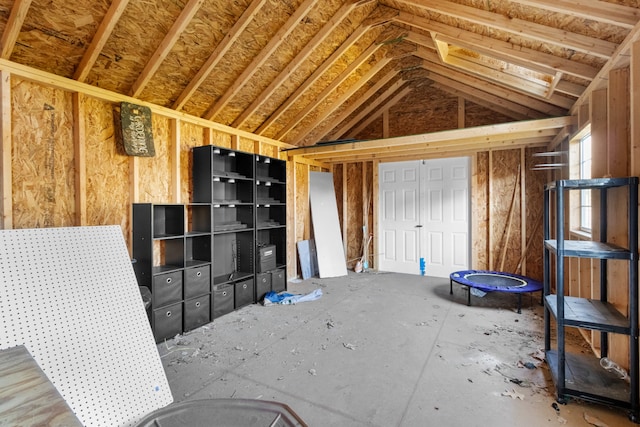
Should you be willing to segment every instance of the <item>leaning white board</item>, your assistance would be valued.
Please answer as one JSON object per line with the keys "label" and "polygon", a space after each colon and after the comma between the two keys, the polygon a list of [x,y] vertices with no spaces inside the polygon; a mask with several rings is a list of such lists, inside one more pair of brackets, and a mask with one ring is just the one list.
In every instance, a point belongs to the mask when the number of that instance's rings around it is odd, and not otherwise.
{"label": "leaning white board", "polygon": [[332,173],[324,172],[310,172],[309,181],[309,194],[312,220],[318,263],[319,277],[322,278],[343,276],[347,275],[346,263],[342,238],[340,231],[338,214]]}
{"label": "leaning white board", "polygon": [[173,399],[149,324],[120,226],[85,227],[0,230],[0,345],[0,349],[24,345],[84,426],[131,426],[148,413],[168,405]]}

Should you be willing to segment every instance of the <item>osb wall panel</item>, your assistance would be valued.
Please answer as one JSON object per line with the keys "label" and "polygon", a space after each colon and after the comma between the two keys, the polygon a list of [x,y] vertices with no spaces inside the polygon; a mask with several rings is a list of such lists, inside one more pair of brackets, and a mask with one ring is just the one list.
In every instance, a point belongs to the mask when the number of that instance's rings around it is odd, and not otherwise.
{"label": "osb wall panel", "polygon": [[308,188],[309,182],[309,169],[308,165],[300,163],[295,163],[295,169],[294,174],[296,186],[295,203],[295,241],[303,240],[307,240],[311,238],[311,229]]}
{"label": "osb wall panel", "polygon": [[471,233],[472,239],[472,268],[479,269],[489,269],[488,246],[489,242],[488,238],[489,214],[489,195],[488,152],[482,152],[476,154],[475,169],[472,179],[472,198],[471,202],[472,220],[473,220]]}
{"label": "osb wall panel", "polygon": [[[389,137],[427,133],[458,128],[458,98],[440,90],[424,85],[417,87],[394,106],[389,109]],[[382,118],[378,118],[357,135],[355,139],[373,139],[382,138]]]}
{"label": "osb wall panel", "polygon": [[332,172],[333,173],[334,187],[340,227],[342,233],[342,229],[344,221],[344,209],[342,192],[343,186],[343,176],[344,164],[334,164]]}
{"label": "osb wall panel", "polygon": [[363,199],[362,186],[363,178],[362,163],[347,163],[347,174],[345,186],[347,205],[347,213],[346,253],[346,257],[348,261],[348,267],[352,268],[356,260],[362,256],[362,245],[363,233],[362,229],[363,219]]}
{"label": "osb wall panel", "polygon": [[520,183],[518,177],[520,173],[520,150],[502,150],[493,152],[492,169],[492,179],[490,183],[490,205],[491,231],[491,249],[493,265],[489,265],[491,269],[510,272],[516,269],[521,248],[520,232],[521,228],[520,205]]}
{"label": "osb wall panel", "polygon": [[525,248],[526,254],[526,276],[536,279],[542,280],[543,274],[543,229],[542,225],[543,213],[543,197],[544,185],[547,180],[547,175],[546,171],[532,171],[531,167],[539,162],[539,158],[532,157],[537,152],[546,151],[540,147],[536,149],[526,149],[525,154],[526,180],[525,193],[526,215],[526,237],[527,247]]}
{"label": "osb wall panel", "polygon": [[255,147],[256,145],[255,141],[248,139],[244,138],[240,138],[239,147],[238,145],[238,150],[241,151],[252,153],[255,151]]}
{"label": "osb wall panel", "polygon": [[260,144],[260,150],[259,150],[261,155],[270,157],[275,158],[280,158],[280,151],[278,147],[272,145]]}
{"label": "osb wall panel", "polygon": [[363,197],[363,207],[366,211],[366,224],[363,224],[366,228],[368,244],[368,261],[371,268],[375,267],[373,264],[373,241],[372,237],[375,232],[373,228],[374,224],[373,197],[374,192],[373,190],[373,186],[378,184],[373,181],[373,169],[374,165],[373,162],[365,162],[364,164],[365,168],[363,178],[365,182]]}
{"label": "osb wall panel", "polygon": [[116,141],[114,134],[114,119],[112,105],[89,97],[81,97],[85,120],[86,197],[87,211],[87,225],[95,225],[116,224],[121,226],[126,237],[130,236],[131,226],[129,219],[130,206],[129,183],[129,158],[124,154],[124,150]]}
{"label": "osb wall panel", "polygon": [[180,123],[180,170],[181,202],[188,203],[192,202],[192,161],[191,148],[204,145],[204,133],[202,127],[188,123]]}
{"label": "osb wall panel", "polygon": [[138,157],[138,180],[137,184],[139,199],[131,202],[148,203],[167,203],[172,201],[172,189],[170,188],[171,178],[171,161],[173,154],[171,152],[171,136],[169,119],[156,115],[152,115],[152,127],[155,151],[155,157]]}
{"label": "osb wall panel", "polygon": [[43,88],[29,82],[18,79],[12,79],[12,127],[13,149],[12,154],[13,228],[20,228],[66,226],[74,225],[75,205],[74,186],[73,132],[71,94],[51,88]]}
{"label": "osb wall panel", "polygon": [[465,110],[464,119],[465,127],[471,127],[480,126],[503,123],[511,122],[514,120],[504,115],[469,101],[465,101]]}
{"label": "osb wall panel", "polygon": [[220,132],[213,130],[215,131],[211,131],[211,140],[209,143],[216,146],[226,148],[231,148],[231,135],[224,133]]}

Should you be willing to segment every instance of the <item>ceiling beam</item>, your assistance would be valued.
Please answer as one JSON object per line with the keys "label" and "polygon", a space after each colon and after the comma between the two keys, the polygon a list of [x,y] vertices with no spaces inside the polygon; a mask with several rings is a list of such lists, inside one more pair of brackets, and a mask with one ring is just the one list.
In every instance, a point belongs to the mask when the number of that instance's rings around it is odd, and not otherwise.
{"label": "ceiling beam", "polygon": [[296,56],[280,73],[254,100],[234,121],[230,126],[239,128],[269,99],[294,72],[300,68],[317,47],[321,45],[327,38],[354,9],[373,0],[367,0],[363,2],[350,2],[343,5],[311,40],[304,47]]}
{"label": "ceiling beam", "polygon": [[75,71],[73,78],[80,82],[84,82],[87,78],[92,68],[110,36],[128,4],[130,0],[113,0],[98,28],[92,40]]}
{"label": "ceiling beam", "polygon": [[172,49],[183,31],[189,24],[204,2],[204,0],[189,0],[176,20],[148,62],[136,81],[132,86],[130,92],[130,96],[134,97],[138,97]]}
{"label": "ceiling beam", "polygon": [[520,19],[508,17],[503,15],[476,8],[442,0],[435,2],[423,2],[416,0],[398,0],[399,3],[406,4],[427,12],[434,12],[462,20],[507,32],[532,40],[540,41],[555,45],[566,49],[570,49],[609,60],[618,45],[612,42],[578,34]]}
{"label": "ceiling beam", "polygon": [[182,108],[195,92],[209,76],[213,70],[251,22],[267,0],[252,0],[251,3],[236,22],[227,32],[206,61],[175,101],[172,108],[178,110]]}
{"label": "ceiling beam", "polygon": [[521,61],[528,63],[550,68],[557,71],[587,80],[593,80],[598,73],[598,69],[594,67],[542,52],[529,48],[524,47],[453,27],[421,17],[404,12],[400,12],[393,20],[428,31],[437,33],[439,39],[458,46],[472,49],[484,54],[506,60]]}
{"label": "ceiling beam", "polygon": [[640,10],[633,7],[620,5],[603,1],[587,0],[512,0],[510,1],[537,8],[577,17],[584,19],[591,20],[631,29],[640,21]]}
{"label": "ceiling beam", "polygon": [[424,147],[424,144],[448,142],[454,144],[462,140],[483,141],[495,141],[501,138],[512,139],[519,137],[538,137],[544,132],[551,129],[556,133],[565,126],[574,125],[577,119],[574,115],[537,120],[514,122],[467,128],[449,130],[424,134],[395,137],[376,140],[334,144],[329,144],[318,146],[298,148],[288,150],[289,155],[311,155],[310,157],[326,153],[333,153],[350,151],[354,152],[366,150],[387,150],[391,147],[398,146],[405,146]]}
{"label": "ceiling beam", "polygon": [[220,96],[202,117],[213,120],[231,100],[250,80],[271,57],[281,45],[285,42],[287,37],[294,31],[299,24],[302,18],[308,14],[315,6],[319,0],[306,0],[300,4],[286,22],[253,59],[240,75],[226,91],[221,97]]}
{"label": "ceiling beam", "polygon": [[[383,162],[399,161],[421,159],[426,159],[462,156],[484,151],[493,151],[511,149],[544,147],[548,144],[551,137],[545,136],[539,137],[501,140],[484,143],[473,142],[438,146],[434,145],[429,148],[424,148],[405,150],[400,147],[396,150],[385,152],[378,152],[351,154],[347,153],[339,153],[332,157],[324,157],[318,162],[327,163],[334,163],[357,162],[377,160]],[[295,156],[296,159],[311,158],[303,156]]]}
{"label": "ceiling beam", "polygon": [[0,38],[1,51],[0,58],[5,59],[9,59],[11,55],[27,14],[33,0],[15,0],[13,5],[1,39]]}

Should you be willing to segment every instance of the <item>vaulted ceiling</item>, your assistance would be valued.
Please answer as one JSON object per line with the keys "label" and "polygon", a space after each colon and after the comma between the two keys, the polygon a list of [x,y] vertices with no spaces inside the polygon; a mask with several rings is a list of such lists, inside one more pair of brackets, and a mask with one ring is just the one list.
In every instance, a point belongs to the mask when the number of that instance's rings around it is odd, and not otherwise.
{"label": "vaulted ceiling", "polygon": [[460,97],[516,120],[551,118],[568,115],[586,91],[605,83],[608,70],[625,65],[629,41],[637,35],[636,25],[640,19],[640,7],[636,0],[453,0],[74,0],[0,0],[1,58],[166,107],[299,146],[348,137],[413,92],[431,87]]}

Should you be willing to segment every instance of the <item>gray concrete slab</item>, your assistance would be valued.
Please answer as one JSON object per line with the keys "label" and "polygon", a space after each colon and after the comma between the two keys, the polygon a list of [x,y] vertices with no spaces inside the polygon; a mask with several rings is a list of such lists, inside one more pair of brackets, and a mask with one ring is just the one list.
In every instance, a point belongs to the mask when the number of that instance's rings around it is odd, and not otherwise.
{"label": "gray concrete slab", "polygon": [[[319,300],[292,305],[274,306],[251,305],[217,319],[213,323],[158,345],[175,401],[214,398],[246,398],[278,401],[287,404],[310,426],[532,426],[552,425],[589,426],[585,414],[611,426],[632,426],[623,410],[574,401],[555,410],[553,388],[546,365],[533,356],[543,345],[543,315],[538,296],[524,298],[522,314],[516,313],[516,297],[492,292],[483,298],[472,297],[472,306],[467,306],[466,288],[454,284],[454,295],[449,295],[449,280],[398,274],[368,272],[339,278],[321,279],[315,278],[289,284],[289,292],[304,294],[320,288],[324,294]],[[534,369],[526,369],[525,362],[539,365]]]}

